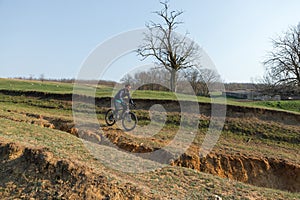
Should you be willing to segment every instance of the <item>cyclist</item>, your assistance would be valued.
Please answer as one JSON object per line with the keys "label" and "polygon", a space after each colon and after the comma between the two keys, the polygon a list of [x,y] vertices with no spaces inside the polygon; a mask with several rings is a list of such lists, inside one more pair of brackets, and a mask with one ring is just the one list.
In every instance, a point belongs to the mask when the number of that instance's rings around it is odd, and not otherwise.
{"label": "cyclist", "polygon": [[[133,105],[135,105],[134,104],[131,98],[130,93],[131,86],[130,84],[126,84],[124,88],[118,91],[116,95],[114,97],[114,104],[117,115],[116,117],[118,120],[119,116],[123,116],[124,113],[127,109],[127,105],[124,98],[128,97],[127,98],[128,102]],[[122,108],[122,112],[121,115],[118,116],[119,110],[121,110]]]}

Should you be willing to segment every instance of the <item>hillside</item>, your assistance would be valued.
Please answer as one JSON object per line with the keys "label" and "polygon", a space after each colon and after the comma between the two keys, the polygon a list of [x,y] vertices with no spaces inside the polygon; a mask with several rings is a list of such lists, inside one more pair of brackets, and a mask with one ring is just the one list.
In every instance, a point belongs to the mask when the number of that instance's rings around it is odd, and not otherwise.
{"label": "hillside", "polygon": [[[73,83],[65,83],[48,81],[28,80],[10,79],[6,79],[0,78],[0,89],[2,93],[6,93],[10,92],[17,93],[19,92],[33,95],[35,94],[39,96],[41,95],[46,96],[57,95],[64,95],[64,98],[72,99],[73,87]],[[228,105],[247,107],[253,108],[259,108],[275,110],[282,110],[296,113],[300,113],[300,100],[288,101],[255,101],[251,102],[247,101],[240,101],[237,99],[233,99],[227,98],[226,103]],[[171,92],[160,91],[142,90],[135,90],[132,95],[136,99],[149,99],[172,100],[176,100],[178,96],[179,98],[188,100],[192,98],[188,95],[180,94],[175,95]],[[84,90],[89,89],[96,89],[95,97],[99,98],[108,97],[112,97],[112,95],[115,91],[112,85],[114,83],[108,83],[104,85],[96,85],[93,81],[92,83],[80,84],[77,88],[78,91],[84,93]],[[211,103],[212,99],[216,102],[224,103],[223,97],[222,99],[220,95],[215,95],[211,98],[201,96],[197,97],[197,101],[204,103]]]}
{"label": "hillside", "polygon": [[[102,131],[89,124],[87,130],[82,132],[75,126],[72,113],[72,102],[65,89],[60,93],[53,90],[23,92],[16,88],[8,90],[1,84],[0,101],[0,154],[1,158],[0,185],[0,196],[5,198],[40,199],[50,198],[59,199],[190,199],[215,199],[216,195],[225,199],[300,199],[300,164],[299,160],[300,140],[299,114],[281,111],[230,105],[228,114],[223,131],[212,152],[205,157],[199,157],[199,147],[205,138],[205,133],[209,124],[209,117],[204,111],[210,108],[207,103],[203,102],[199,104],[204,112],[198,116],[199,122],[198,132],[192,133],[187,124],[184,128],[187,134],[194,134],[195,138],[188,151],[162,168],[138,173],[128,173],[116,170],[111,164],[114,155],[107,155],[108,162],[95,158],[88,147],[113,152],[107,144],[106,138],[115,145],[126,152],[144,153],[151,152],[168,144],[177,132],[180,116],[173,100],[136,100],[138,107],[135,111],[145,135],[154,131],[149,127],[150,117],[147,109],[153,104],[169,105],[170,109],[166,119],[166,124],[157,134],[145,137],[137,137],[137,130],[130,132],[125,132],[117,126],[106,127],[103,119],[105,111],[109,108],[109,99],[100,99],[96,107],[97,115]],[[138,157],[138,161],[152,164],[146,159]],[[121,167],[129,163],[123,163],[119,160]]]}

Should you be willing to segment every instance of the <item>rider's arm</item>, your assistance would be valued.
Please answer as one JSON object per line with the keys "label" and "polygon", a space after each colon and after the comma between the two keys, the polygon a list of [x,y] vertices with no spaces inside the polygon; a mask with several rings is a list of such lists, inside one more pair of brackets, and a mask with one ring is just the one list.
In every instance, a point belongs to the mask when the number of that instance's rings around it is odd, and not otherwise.
{"label": "rider's arm", "polygon": [[120,89],[119,98],[121,101],[122,102],[124,102],[123,95],[124,97],[124,90],[122,89],[121,91]]}
{"label": "rider's arm", "polygon": [[129,91],[128,91],[127,95],[129,102],[131,101],[131,97]]}
{"label": "rider's arm", "polygon": [[133,101],[129,92],[129,90],[126,94],[126,95],[128,98],[128,103],[132,104],[130,105],[135,105]]}

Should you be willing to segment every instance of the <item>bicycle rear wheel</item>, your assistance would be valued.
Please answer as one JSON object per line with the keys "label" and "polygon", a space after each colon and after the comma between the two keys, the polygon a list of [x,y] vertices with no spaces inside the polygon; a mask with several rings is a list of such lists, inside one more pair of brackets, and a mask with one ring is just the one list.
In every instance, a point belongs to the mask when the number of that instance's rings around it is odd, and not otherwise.
{"label": "bicycle rear wheel", "polygon": [[136,115],[134,113],[130,112],[126,113],[124,113],[124,118],[123,116],[122,123],[123,127],[126,131],[130,131],[134,129],[136,126],[138,121]]}
{"label": "bicycle rear wheel", "polygon": [[115,117],[115,113],[113,109],[109,109],[106,113],[105,116],[105,120],[107,125],[110,126],[114,125],[116,121]]}

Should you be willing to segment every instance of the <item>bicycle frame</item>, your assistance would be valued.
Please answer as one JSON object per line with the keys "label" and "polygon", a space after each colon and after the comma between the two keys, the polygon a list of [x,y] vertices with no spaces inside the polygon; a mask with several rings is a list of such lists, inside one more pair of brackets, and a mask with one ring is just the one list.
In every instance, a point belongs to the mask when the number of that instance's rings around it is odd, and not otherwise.
{"label": "bicycle frame", "polygon": [[121,116],[114,120],[120,120],[124,118],[125,114],[130,112],[129,104],[127,102],[126,107],[126,108],[125,110],[122,106],[122,109],[116,109],[116,107],[113,109],[114,113],[118,115],[120,112],[122,113]]}
{"label": "bicycle frame", "polygon": [[[105,115],[105,120],[108,126],[111,126],[115,124],[116,122],[117,121],[122,120],[122,124],[124,128],[126,131],[130,131],[134,129],[136,127],[138,119],[134,113],[130,111],[130,106],[128,103],[126,109],[127,110],[123,109],[118,110],[112,108],[107,111]],[[122,113],[120,117],[116,116],[117,113],[118,115],[121,110],[122,112]],[[133,121],[133,125],[132,123]]]}

